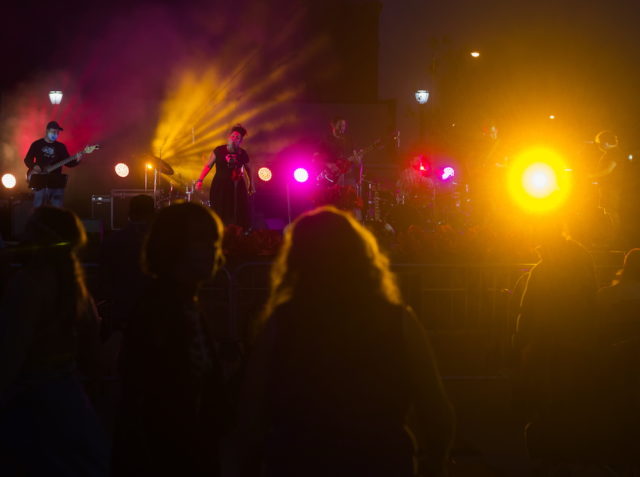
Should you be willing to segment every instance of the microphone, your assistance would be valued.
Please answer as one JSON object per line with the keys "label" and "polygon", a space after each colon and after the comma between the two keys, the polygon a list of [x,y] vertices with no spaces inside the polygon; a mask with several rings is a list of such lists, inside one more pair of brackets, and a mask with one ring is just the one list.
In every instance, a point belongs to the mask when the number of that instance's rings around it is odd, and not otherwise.
{"label": "microphone", "polygon": [[395,145],[396,149],[399,149],[400,147],[400,133],[399,129],[396,133],[395,140]]}

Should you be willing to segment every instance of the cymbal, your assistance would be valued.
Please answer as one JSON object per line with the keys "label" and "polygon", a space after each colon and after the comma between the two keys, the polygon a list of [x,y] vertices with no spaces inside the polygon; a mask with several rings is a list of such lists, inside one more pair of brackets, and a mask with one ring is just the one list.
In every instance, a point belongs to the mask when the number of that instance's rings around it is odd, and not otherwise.
{"label": "cymbal", "polygon": [[155,169],[159,172],[166,175],[173,175],[174,171],[170,164],[158,157],[154,156],[149,156],[149,160]]}

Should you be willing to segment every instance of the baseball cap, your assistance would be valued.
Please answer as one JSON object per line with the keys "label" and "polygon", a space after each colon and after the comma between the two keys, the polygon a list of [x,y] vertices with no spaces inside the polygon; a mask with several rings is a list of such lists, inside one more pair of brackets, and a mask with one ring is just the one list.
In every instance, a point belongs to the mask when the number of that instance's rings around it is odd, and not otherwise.
{"label": "baseball cap", "polygon": [[63,128],[55,121],[51,121],[47,124],[46,128],[47,130],[50,129],[56,129],[60,131],[63,131]]}

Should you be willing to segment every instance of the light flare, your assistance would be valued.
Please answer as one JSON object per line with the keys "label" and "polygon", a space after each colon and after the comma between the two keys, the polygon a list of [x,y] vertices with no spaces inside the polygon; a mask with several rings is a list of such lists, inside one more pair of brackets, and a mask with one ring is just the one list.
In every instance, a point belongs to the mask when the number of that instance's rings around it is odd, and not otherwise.
{"label": "light flare", "polygon": [[564,205],[571,193],[572,187],[571,169],[567,165],[562,156],[555,151],[544,147],[536,147],[525,151],[515,158],[508,171],[508,188],[511,196],[520,208],[530,213],[546,213],[554,211]]}

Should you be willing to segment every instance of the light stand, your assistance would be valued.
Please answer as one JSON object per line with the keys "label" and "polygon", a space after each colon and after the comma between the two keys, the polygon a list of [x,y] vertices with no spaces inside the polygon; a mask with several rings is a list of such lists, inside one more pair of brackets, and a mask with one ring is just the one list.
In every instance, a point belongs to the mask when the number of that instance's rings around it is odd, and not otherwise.
{"label": "light stand", "polygon": [[288,223],[291,224],[291,209],[290,194],[290,190],[289,181],[287,181],[286,184],[286,195],[287,207]]}

